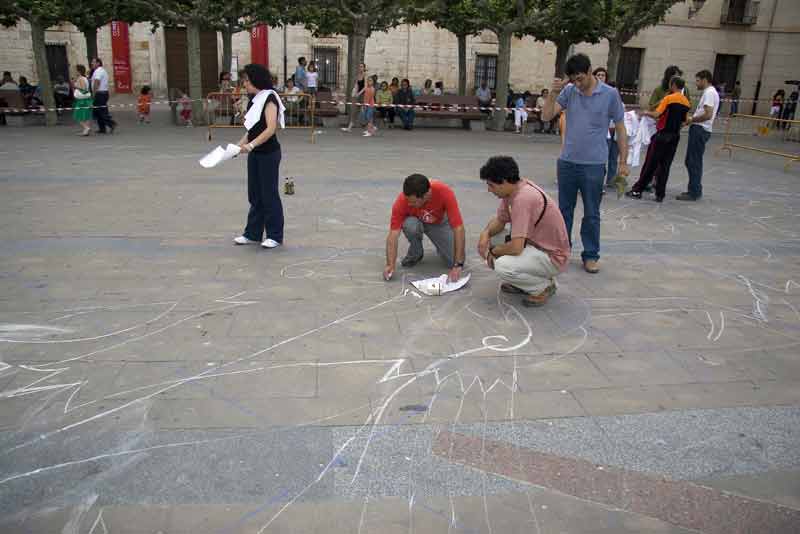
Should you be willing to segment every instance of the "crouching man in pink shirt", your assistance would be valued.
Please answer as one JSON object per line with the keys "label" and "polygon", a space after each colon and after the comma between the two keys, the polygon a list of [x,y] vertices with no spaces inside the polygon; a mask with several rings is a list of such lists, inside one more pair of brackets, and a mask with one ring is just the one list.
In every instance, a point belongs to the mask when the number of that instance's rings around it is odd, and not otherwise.
{"label": "crouching man in pink shirt", "polygon": [[[501,290],[507,293],[523,295],[522,304],[529,307],[543,306],[556,291],[555,277],[565,270],[571,250],[564,220],[556,202],[538,186],[526,179],[520,179],[518,164],[510,156],[494,156],[480,169],[480,178],[487,182],[488,191],[501,199],[497,212],[481,233],[478,243],[478,251],[502,281]],[[506,236],[505,243],[492,246],[491,238],[503,231],[509,222],[511,226],[510,235]]]}

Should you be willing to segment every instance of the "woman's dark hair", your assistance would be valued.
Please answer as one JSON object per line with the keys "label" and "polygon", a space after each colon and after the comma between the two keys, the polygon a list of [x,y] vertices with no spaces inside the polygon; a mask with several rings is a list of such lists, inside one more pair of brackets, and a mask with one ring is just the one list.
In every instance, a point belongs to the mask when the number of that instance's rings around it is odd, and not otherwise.
{"label": "woman's dark hair", "polygon": [[598,67],[593,71],[593,75],[596,76],[597,76],[599,72],[604,72],[606,76],[607,79],[608,77],[608,72],[606,68],[604,67]]}
{"label": "woman's dark hair", "polygon": [[685,87],[685,80],[679,76],[676,75],[671,78],[669,83],[671,84],[669,85],[675,85],[675,87],[679,90],[683,90]]}
{"label": "woman's dark hair", "polygon": [[28,82],[27,78],[24,76],[20,76],[19,79],[19,84],[27,84]]}
{"label": "woman's dark hair", "polygon": [[411,174],[404,180],[403,189],[404,195],[408,197],[413,196],[421,199],[430,189],[430,183],[427,177],[421,174]]}
{"label": "woman's dark hair", "polygon": [[221,71],[219,77],[219,83],[221,84],[224,79],[226,76],[230,76],[230,72],[226,71]]}
{"label": "woman's dark hair", "polygon": [[393,77],[391,81],[394,84],[399,84],[399,79],[397,77]]}
{"label": "woman's dark hair", "polygon": [[405,78],[401,80],[401,84],[404,83],[410,87],[410,83],[409,79]]}
{"label": "woman's dark hair", "polygon": [[520,178],[518,165],[511,156],[493,156],[480,168],[480,178],[496,184],[502,184],[504,181],[513,184],[519,182]]}
{"label": "woman's dark hair", "polygon": [[258,64],[249,64],[244,67],[244,72],[251,84],[259,90],[269,89],[273,89],[272,80],[272,75],[266,67]]}
{"label": "woman's dark hair", "polygon": [[150,86],[146,85],[143,85],[140,92],[141,95],[145,95],[149,94],[151,90]]}
{"label": "woman's dark hair", "polygon": [[79,63],[76,67],[77,72],[81,74],[81,75],[85,75],[86,73],[86,68],[84,65],[80,64]]}
{"label": "woman's dark hair", "polygon": [[424,87],[427,88],[429,88],[432,84],[432,80],[428,79],[426,79],[424,83]]}
{"label": "woman's dark hair", "polygon": [[565,74],[568,76],[574,76],[578,74],[588,74],[591,68],[591,63],[589,57],[584,54],[580,53],[572,56],[567,60],[565,67]]}
{"label": "woman's dark hair", "polygon": [[661,83],[661,87],[663,91],[669,91],[669,86],[670,80],[675,76],[682,76],[683,72],[680,68],[674,65],[666,67]]}

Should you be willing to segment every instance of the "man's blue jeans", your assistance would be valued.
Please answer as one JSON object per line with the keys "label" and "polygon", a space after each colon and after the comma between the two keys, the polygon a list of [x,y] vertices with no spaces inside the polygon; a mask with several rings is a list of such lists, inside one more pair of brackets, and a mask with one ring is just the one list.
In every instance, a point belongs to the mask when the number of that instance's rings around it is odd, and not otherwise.
{"label": "man's blue jeans", "polygon": [[559,159],[557,163],[558,183],[559,192],[558,197],[559,207],[565,222],[567,231],[572,245],[572,234],[573,218],[578,192],[580,192],[583,201],[584,215],[581,224],[580,232],[583,248],[582,257],[583,261],[599,259],[600,239],[600,203],[604,184],[605,164],[578,164]]}
{"label": "man's blue jeans", "polygon": [[404,128],[412,128],[414,123],[415,115],[415,109],[398,108],[398,114],[403,124]]}
{"label": "man's blue jeans", "polygon": [[688,143],[685,162],[689,176],[688,192],[691,197],[696,198],[702,197],[703,156],[706,144],[709,139],[711,134],[700,125],[695,124],[690,126],[689,131]]}

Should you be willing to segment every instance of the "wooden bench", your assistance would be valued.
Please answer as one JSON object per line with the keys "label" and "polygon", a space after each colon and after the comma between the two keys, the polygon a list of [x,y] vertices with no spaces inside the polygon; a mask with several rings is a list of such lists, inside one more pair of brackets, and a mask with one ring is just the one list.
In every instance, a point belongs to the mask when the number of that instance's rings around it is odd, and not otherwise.
{"label": "wooden bench", "polygon": [[328,126],[328,123],[333,123],[339,115],[339,109],[331,92],[317,91],[315,99],[315,121],[318,117],[320,123],[324,126]]}
{"label": "wooden bench", "polygon": [[3,111],[4,124],[21,126],[26,124],[26,117],[36,117],[39,124],[46,113],[40,109],[26,109],[25,100],[19,91],[7,90],[2,90],[0,93],[0,108],[9,108],[15,111]]}
{"label": "wooden bench", "polygon": [[453,121],[456,128],[460,125],[455,121],[461,121],[460,126],[466,129],[470,129],[474,126],[482,125],[486,115],[479,110],[479,102],[477,96],[444,95],[440,96],[428,95],[421,95],[416,98],[416,119],[432,119]]}

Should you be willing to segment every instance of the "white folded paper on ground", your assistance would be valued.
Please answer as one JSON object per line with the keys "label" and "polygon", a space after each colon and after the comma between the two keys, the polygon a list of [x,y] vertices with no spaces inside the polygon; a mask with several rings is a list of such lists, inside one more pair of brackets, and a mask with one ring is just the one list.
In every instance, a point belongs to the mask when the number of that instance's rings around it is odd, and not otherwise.
{"label": "white folded paper on ground", "polygon": [[438,277],[414,281],[411,282],[414,287],[426,295],[435,296],[458,290],[466,285],[470,278],[470,274],[463,276],[456,282],[448,282],[448,275],[444,274]]}
{"label": "white folded paper on ground", "polygon": [[205,156],[198,161],[204,168],[211,168],[223,162],[231,159],[239,154],[241,150],[238,145],[228,144],[225,148],[218,146]]}

